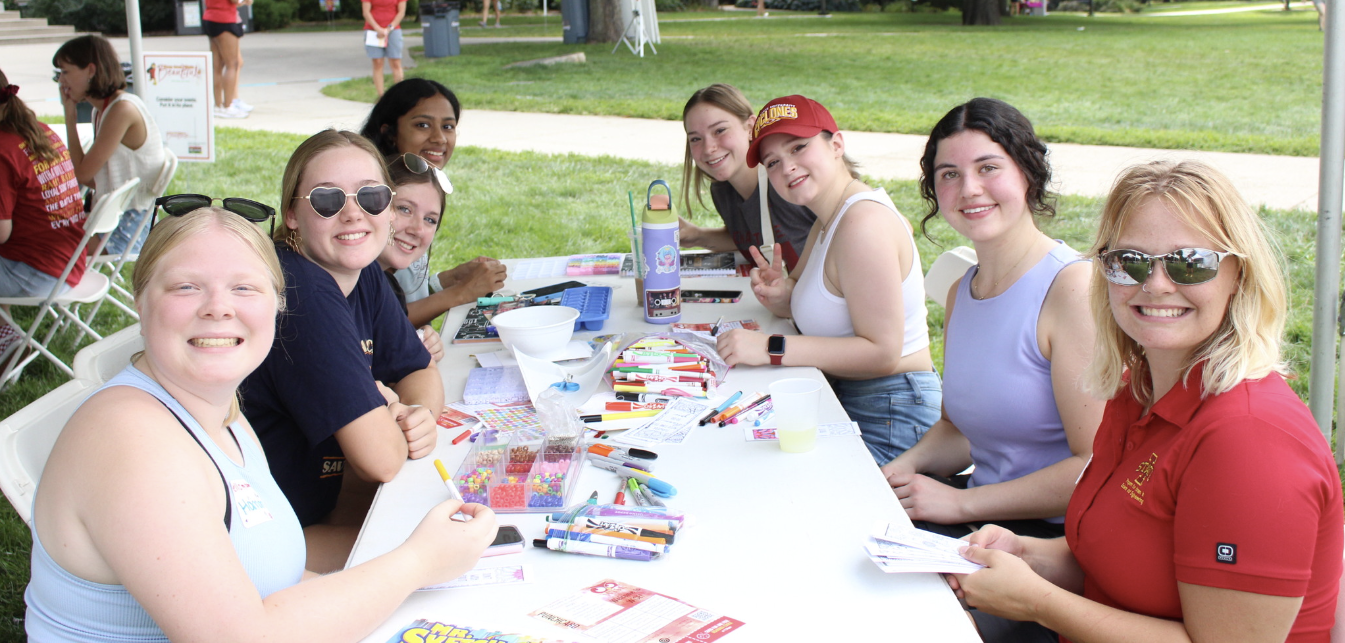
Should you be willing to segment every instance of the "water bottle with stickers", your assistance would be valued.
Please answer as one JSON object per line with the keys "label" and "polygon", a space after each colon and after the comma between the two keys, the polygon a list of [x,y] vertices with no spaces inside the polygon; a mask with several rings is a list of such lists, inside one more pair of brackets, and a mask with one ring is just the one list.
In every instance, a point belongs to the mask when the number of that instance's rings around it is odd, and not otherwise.
{"label": "water bottle with stickers", "polygon": [[[679,229],[678,218],[672,208],[672,194],[670,186],[664,180],[657,180],[651,183],[647,191],[647,204],[643,214],[641,229],[642,260],[645,274],[643,303],[645,319],[648,323],[666,324],[679,321],[681,316]],[[667,194],[653,194],[653,189],[661,186]]]}

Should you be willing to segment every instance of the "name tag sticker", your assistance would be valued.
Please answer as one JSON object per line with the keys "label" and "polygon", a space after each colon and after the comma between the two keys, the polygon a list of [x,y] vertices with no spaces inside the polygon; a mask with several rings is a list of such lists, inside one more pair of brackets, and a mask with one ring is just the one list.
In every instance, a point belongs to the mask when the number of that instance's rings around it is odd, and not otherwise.
{"label": "name tag sticker", "polygon": [[230,484],[231,495],[233,499],[235,509],[245,528],[250,528],[274,519],[272,515],[266,507],[264,502],[259,493],[246,480],[233,480]]}

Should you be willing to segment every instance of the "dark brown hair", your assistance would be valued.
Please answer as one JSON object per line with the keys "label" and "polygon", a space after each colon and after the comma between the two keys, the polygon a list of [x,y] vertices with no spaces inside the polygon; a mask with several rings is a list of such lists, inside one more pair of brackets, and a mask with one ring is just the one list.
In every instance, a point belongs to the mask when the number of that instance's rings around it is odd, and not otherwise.
{"label": "dark brown hair", "polygon": [[1055,200],[1048,190],[1051,174],[1046,145],[1038,139],[1030,122],[1020,111],[1003,101],[991,98],[975,98],[949,111],[933,128],[920,161],[920,193],[930,208],[921,222],[922,231],[928,238],[927,223],[940,214],[934,185],[935,177],[934,166],[939,143],[945,139],[967,130],[980,131],[1003,148],[1022,172],[1027,183],[1026,202],[1033,215],[1051,216],[1055,214]]}
{"label": "dark brown hair", "polygon": [[56,52],[52,61],[53,66],[58,66],[63,63],[83,68],[91,64],[95,65],[95,71],[88,88],[87,95],[94,98],[105,99],[126,88],[125,75],[115,51],[107,40],[97,35],[84,35],[65,42]]}

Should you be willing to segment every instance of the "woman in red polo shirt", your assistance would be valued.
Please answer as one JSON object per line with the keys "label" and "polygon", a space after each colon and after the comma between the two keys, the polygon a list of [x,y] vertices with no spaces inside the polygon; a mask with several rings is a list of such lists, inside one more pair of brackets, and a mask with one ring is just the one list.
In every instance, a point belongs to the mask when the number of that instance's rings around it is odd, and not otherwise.
{"label": "woman in red polo shirt", "polygon": [[1287,307],[1285,281],[1277,255],[1259,219],[1222,174],[1197,162],[1157,162],[1129,168],[1116,183],[1104,208],[1096,243],[1092,301],[1099,336],[1088,380],[1094,391],[1111,393],[1091,457],[1067,507],[1065,539],[1023,539],[992,525],[972,534],[965,556],[988,567],[950,582],[973,608],[1012,619],[1038,622],[1072,641],[1329,641],[1342,569],[1342,492],[1333,456],[1306,407],[1284,381],[1280,345]]}

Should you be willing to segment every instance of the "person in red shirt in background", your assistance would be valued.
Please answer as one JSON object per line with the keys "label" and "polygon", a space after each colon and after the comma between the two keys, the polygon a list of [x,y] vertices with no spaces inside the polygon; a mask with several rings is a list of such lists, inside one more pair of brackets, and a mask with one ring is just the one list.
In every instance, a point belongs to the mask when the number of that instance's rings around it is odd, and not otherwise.
{"label": "person in red shirt in background", "polygon": [[1224,175],[1202,163],[1160,161],[1130,168],[1117,181],[1104,208],[1092,255],[1096,259],[1090,300],[1098,329],[1095,353],[1085,380],[1099,397],[1110,396],[1091,456],[1068,505],[1064,539],[1025,539],[993,525],[971,534],[964,556],[987,567],[971,574],[950,576],[950,585],[971,606],[1004,618],[1037,622],[1071,641],[1329,641],[1342,573],[1342,487],[1331,451],[1305,405],[1284,381],[1280,348],[1287,306],[1283,264],[1261,222]]}
{"label": "person in red shirt in background", "polygon": [[[381,98],[384,92],[383,66],[386,57],[392,70],[394,84],[401,82],[405,78],[401,62],[403,48],[402,31],[400,25],[405,14],[406,4],[405,0],[365,0],[361,3],[366,32],[366,53],[372,61],[372,76],[377,95]],[[376,34],[380,46],[370,45],[370,32]]]}
{"label": "person in red shirt in background", "polygon": [[254,108],[238,97],[239,76],[243,62],[239,40],[244,36],[243,26],[238,11],[238,6],[251,5],[254,0],[205,0],[205,10],[202,16],[203,30],[208,37],[213,58],[215,116],[219,118],[246,118]]}
{"label": "person in red shirt in background", "polygon": [[[68,150],[60,138],[38,119],[18,96],[19,86],[10,84],[4,73],[0,70],[0,297],[45,296],[50,294],[82,238],[85,214],[78,184]],[[19,338],[15,328],[5,325],[0,328],[0,355]],[[85,268],[82,255],[61,290],[79,283]]]}

